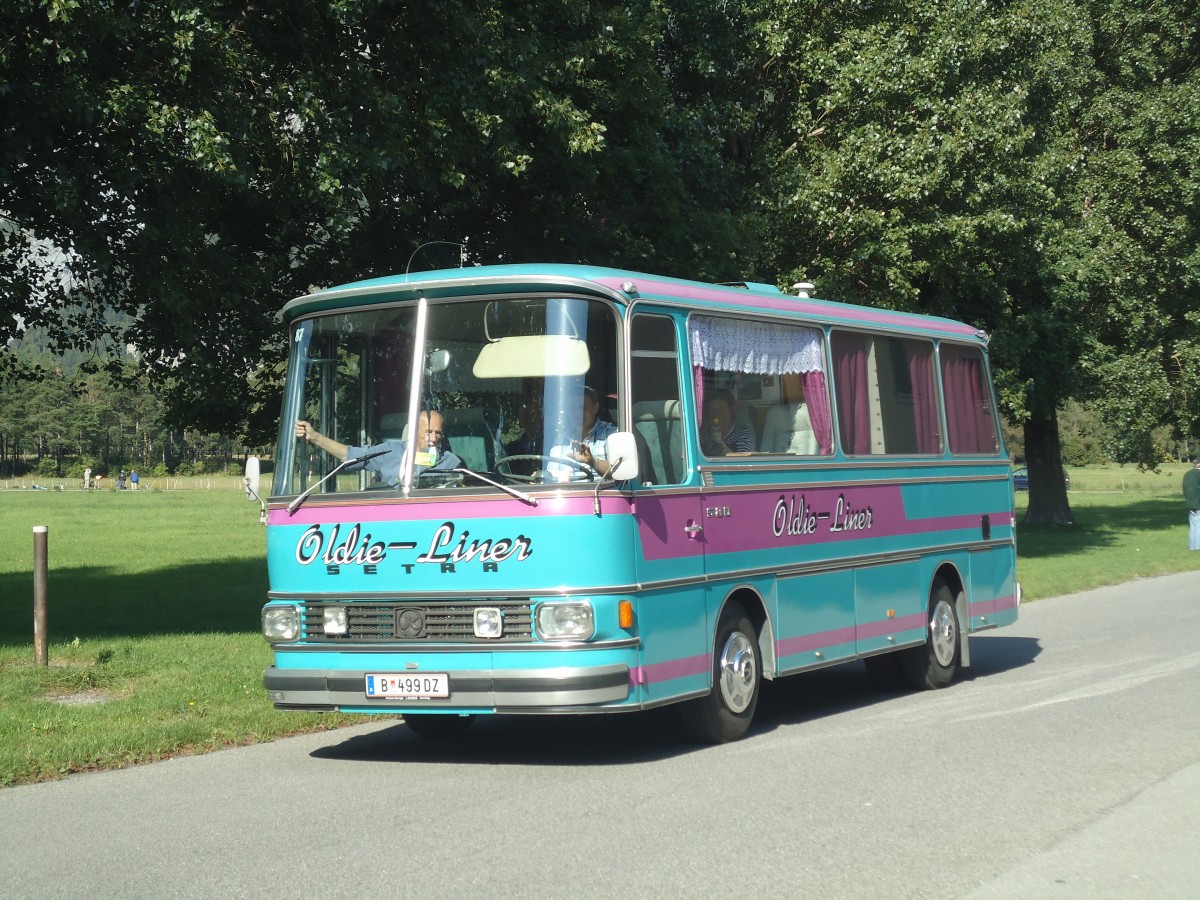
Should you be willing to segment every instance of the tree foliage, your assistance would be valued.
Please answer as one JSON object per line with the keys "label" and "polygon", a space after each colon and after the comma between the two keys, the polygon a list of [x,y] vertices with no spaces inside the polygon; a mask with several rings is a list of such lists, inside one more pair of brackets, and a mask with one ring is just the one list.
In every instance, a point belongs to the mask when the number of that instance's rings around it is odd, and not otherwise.
{"label": "tree foliage", "polygon": [[[350,0],[239,5],[207,0],[145,3],[97,0],[13,0],[0,13],[0,90],[8,107],[22,112],[1,122],[0,182],[4,183],[0,286],[7,317],[0,322],[0,341],[29,326],[47,328],[60,346],[83,344],[102,354],[133,344],[147,370],[162,383],[173,418],[221,430],[238,426],[261,398],[248,397],[248,382],[271,397],[272,379],[247,377],[282,353],[273,314],[286,300],[318,284],[405,269],[413,248],[434,238],[462,242],[471,262],[551,258],[648,263],[695,273],[712,254],[728,256],[736,238],[729,216],[696,215],[696,197],[721,197],[719,129],[705,129],[697,112],[670,102],[670,79],[688,77],[678,58],[686,27],[656,4],[631,4],[615,9],[577,0],[562,3]],[[418,267],[452,264],[460,258],[439,246],[413,262]],[[689,169],[679,166],[681,150],[709,163]],[[710,176],[707,195],[693,180]]]}
{"label": "tree foliage", "polygon": [[1118,459],[1155,465],[1167,424],[1194,438],[1200,423],[1199,247],[1200,85],[1195,11],[1169,0],[738,0],[643,0],[619,5],[525,0],[359,0],[234,4],[205,0],[13,0],[0,10],[0,96],[17,114],[0,119],[0,298],[0,339],[33,325],[109,360],[130,344],[162,391],[171,420],[225,431],[274,416],[280,346],[273,311],[308,287],[406,268],[415,247],[440,239],[411,260],[413,267],[541,259],[609,263],[693,277],[816,280],[823,296],[955,316],[987,329],[1004,412],[1022,426],[1032,483],[1030,518],[1071,521],[1061,470],[1058,412],[1074,396],[1100,413]]}

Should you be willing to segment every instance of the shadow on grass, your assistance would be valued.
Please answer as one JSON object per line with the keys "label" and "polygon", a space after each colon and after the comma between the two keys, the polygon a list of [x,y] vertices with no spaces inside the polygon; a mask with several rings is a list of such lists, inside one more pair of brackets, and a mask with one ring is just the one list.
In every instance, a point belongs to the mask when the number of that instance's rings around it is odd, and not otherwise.
{"label": "shadow on grass", "polygon": [[[199,633],[259,632],[259,614],[267,593],[266,570],[261,560],[236,559],[216,561],[132,575],[115,573],[104,567],[50,570],[47,582],[47,628],[50,643],[84,639]],[[0,634],[0,647],[32,645],[33,609],[33,583],[31,573],[0,574],[0,615],[6,626]]]}
{"label": "shadow on grass", "polygon": [[[618,766],[662,760],[705,750],[684,735],[676,707],[666,707],[644,712],[569,716],[480,716],[466,735],[456,739],[439,740],[419,737],[401,723],[355,736],[313,751],[313,758],[355,762],[383,762],[475,765]],[[745,741],[783,727],[815,723],[822,719],[895,701],[901,694],[896,686],[881,685],[871,678],[860,661],[765,683],[753,726]],[[972,667],[964,672],[963,680],[973,682],[1032,663],[1041,650],[1036,638],[991,636],[972,639]]]}
{"label": "shadow on grass", "polygon": [[1075,525],[1028,525],[1021,522],[1024,511],[1018,512],[1018,558],[1035,558],[1087,552],[1114,546],[1118,534],[1166,532],[1186,524],[1186,515],[1181,499],[1155,497],[1120,504],[1091,506],[1081,502],[1071,504]]}

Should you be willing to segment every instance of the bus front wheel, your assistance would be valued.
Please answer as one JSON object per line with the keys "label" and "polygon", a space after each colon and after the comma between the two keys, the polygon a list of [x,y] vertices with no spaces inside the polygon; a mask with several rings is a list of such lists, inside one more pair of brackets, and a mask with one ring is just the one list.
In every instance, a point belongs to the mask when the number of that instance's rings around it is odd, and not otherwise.
{"label": "bus front wheel", "polygon": [[926,627],[926,641],[924,645],[900,652],[901,671],[906,681],[913,687],[919,689],[934,689],[944,687],[951,683],[959,672],[961,660],[961,643],[962,637],[956,612],[953,592],[945,582],[936,580],[931,594]]}
{"label": "bus front wheel", "polygon": [[716,633],[713,658],[712,687],[708,695],[684,703],[681,707],[681,717],[686,731],[697,741],[713,744],[729,742],[743,737],[751,725],[760,694],[762,674],[756,633],[742,606],[730,603],[722,612]]}

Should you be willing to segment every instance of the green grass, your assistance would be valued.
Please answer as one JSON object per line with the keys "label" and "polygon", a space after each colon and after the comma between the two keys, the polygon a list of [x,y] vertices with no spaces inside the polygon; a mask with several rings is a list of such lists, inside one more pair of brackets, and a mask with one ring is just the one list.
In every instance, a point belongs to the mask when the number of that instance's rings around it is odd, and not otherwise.
{"label": "green grass", "polygon": [[[0,634],[0,785],[29,782],[257,741],[358,721],[355,717],[277,712],[266,699],[260,680],[271,654],[259,633],[259,611],[266,595],[265,536],[256,505],[242,497],[236,480],[193,479],[177,484],[185,490],[124,492],[0,490],[0,613],[6,626]],[[1027,601],[1139,578],[1200,568],[1200,554],[1186,551],[1186,515],[1179,487],[1184,468],[1176,466],[1154,475],[1116,467],[1071,469],[1073,527],[1018,526],[1019,575]],[[33,666],[32,615],[32,526],[49,526],[48,628],[51,666]],[[1018,519],[1028,499],[1017,494]]]}
{"label": "green grass", "polygon": [[[0,614],[7,625],[0,635],[0,785],[35,781],[94,768],[109,768],[347,723],[349,716],[279,713],[268,703],[260,681],[271,655],[259,632],[259,611],[266,596],[265,537],[256,506],[234,490],[141,492],[0,491]],[[48,525],[48,627],[50,667],[35,668],[32,632],[33,525]]]}
{"label": "green grass", "polygon": [[1016,495],[1018,519],[1018,576],[1028,601],[1154,576],[1200,569],[1200,555],[1187,550],[1187,511],[1182,498],[1181,484],[1186,465],[1164,465],[1159,473],[1138,472],[1135,468],[1114,466],[1070,468],[1071,486],[1068,496],[1075,524],[1071,526],[1035,526],[1021,523],[1029,498],[1023,491]]}

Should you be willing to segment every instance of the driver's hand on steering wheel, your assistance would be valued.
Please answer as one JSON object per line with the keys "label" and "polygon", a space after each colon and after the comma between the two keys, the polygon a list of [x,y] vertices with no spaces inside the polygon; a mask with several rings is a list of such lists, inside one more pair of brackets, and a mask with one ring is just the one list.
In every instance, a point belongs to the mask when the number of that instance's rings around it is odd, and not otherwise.
{"label": "driver's hand on steering wheel", "polygon": [[589,446],[585,443],[580,443],[572,455],[575,460],[591,467],[595,468],[593,455]]}

